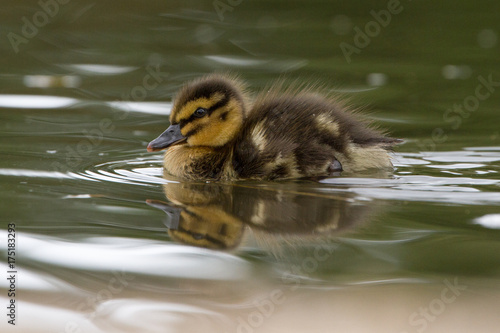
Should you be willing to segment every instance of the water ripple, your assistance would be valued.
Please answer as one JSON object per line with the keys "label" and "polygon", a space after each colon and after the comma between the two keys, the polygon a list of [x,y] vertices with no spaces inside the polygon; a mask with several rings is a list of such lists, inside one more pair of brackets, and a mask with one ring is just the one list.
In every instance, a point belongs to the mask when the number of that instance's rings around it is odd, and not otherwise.
{"label": "water ripple", "polygon": [[[404,201],[442,202],[460,204],[498,204],[500,200],[500,179],[491,178],[499,172],[497,166],[493,162],[500,160],[500,152],[494,147],[488,151],[484,149],[480,151],[467,150],[454,152],[397,153],[395,157],[397,167],[392,178],[374,177],[344,176],[329,178],[320,181],[318,185],[313,187],[312,191],[327,193],[349,192],[357,194],[359,198]],[[114,160],[94,165],[85,166],[83,170],[66,172],[6,168],[0,169],[0,176],[8,176],[38,178],[74,179],[108,183],[117,183],[144,186],[155,186],[169,182],[163,178],[162,159],[160,153],[128,159]],[[436,170],[433,175],[422,174],[430,169]],[[273,186],[272,182],[267,185]]]}
{"label": "water ripple", "polygon": [[161,156],[154,156],[150,158],[142,158],[112,161],[100,164],[86,170],[82,171],[76,174],[72,173],[73,177],[83,179],[128,184],[143,185],[163,184],[169,182],[162,177]]}
{"label": "water ripple", "polygon": [[148,322],[148,331],[163,331],[166,327],[170,327],[183,322],[196,322],[198,327],[202,326],[208,328],[215,318],[219,322],[223,320],[225,316],[217,312],[206,309],[201,306],[190,305],[181,300],[178,302],[163,300],[153,301],[155,300],[127,300],[112,300],[105,303],[100,306],[98,315],[95,321],[97,325],[105,323],[105,328],[113,327],[118,328],[122,331],[133,332],[143,331],[145,322]]}

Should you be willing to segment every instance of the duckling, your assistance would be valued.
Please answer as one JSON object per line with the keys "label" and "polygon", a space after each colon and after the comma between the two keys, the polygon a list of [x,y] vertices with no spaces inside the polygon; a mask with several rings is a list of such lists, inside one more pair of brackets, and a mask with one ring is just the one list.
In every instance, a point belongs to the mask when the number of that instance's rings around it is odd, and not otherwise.
{"label": "duckling", "polygon": [[400,140],[388,137],[371,128],[352,113],[347,113],[341,103],[311,89],[299,87],[283,89],[283,84],[278,84],[263,92],[251,103],[245,90],[245,86],[238,78],[222,74],[212,74],[185,84],[176,95],[170,117],[170,125],[160,136],[149,143],[147,150],[151,152],[166,149],[164,157],[164,168],[170,174],[179,178],[194,180],[228,180],[251,179],[267,180],[301,178],[326,177],[341,171],[356,172],[372,168],[379,169],[393,167],[387,151]]}

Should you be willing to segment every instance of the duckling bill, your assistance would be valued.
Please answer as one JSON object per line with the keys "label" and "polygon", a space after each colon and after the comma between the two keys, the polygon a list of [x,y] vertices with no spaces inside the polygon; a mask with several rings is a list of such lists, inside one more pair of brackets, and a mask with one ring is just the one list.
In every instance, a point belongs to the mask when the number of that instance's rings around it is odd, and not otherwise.
{"label": "duckling bill", "polygon": [[400,140],[388,137],[373,129],[346,110],[339,102],[310,89],[280,89],[279,85],[263,92],[251,104],[241,82],[231,76],[213,74],[195,80],[184,85],[176,96],[170,116],[170,126],[157,138],[149,143],[147,149],[151,152],[165,149],[164,167],[167,172],[176,177],[194,180],[279,179],[310,177],[325,177],[341,171],[362,171],[368,169],[384,169],[393,167],[388,152]]}

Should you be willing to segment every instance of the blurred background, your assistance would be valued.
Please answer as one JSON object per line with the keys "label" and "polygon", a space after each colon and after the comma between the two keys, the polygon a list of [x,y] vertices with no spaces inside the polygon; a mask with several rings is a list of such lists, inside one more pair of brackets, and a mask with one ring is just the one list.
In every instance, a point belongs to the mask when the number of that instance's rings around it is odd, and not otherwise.
{"label": "blurred background", "polygon": [[[379,0],[375,1],[252,1],[248,0],[162,1],[19,0],[3,5],[0,14],[0,206],[2,270],[7,276],[7,224],[16,224],[17,325],[9,325],[3,313],[2,332],[288,332],[444,332],[495,331],[498,325],[500,258],[500,134],[499,125],[500,99],[500,2],[492,1]],[[280,77],[321,82],[332,91],[344,93],[355,107],[361,107],[377,125],[405,141],[394,150],[394,174],[343,175],[319,181],[251,182],[236,184],[185,184],[162,177],[161,154],[147,154],[145,145],[166,128],[173,95],[185,81],[213,71],[237,72],[254,93]],[[9,282],[4,278],[0,281],[2,309],[7,313]],[[182,212],[197,210],[200,219],[191,222]],[[247,218],[259,213],[263,221]]]}

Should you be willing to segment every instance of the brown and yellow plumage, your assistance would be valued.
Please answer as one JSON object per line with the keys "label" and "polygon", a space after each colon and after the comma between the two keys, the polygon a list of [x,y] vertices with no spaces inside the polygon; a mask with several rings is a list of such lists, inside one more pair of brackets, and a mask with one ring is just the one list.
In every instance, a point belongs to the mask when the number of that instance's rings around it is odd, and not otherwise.
{"label": "brown and yellow plumage", "polygon": [[225,75],[213,74],[188,83],[177,94],[170,117],[170,127],[147,146],[149,151],[165,149],[164,166],[167,172],[177,177],[188,179],[208,179],[221,180],[244,179],[278,179],[327,176],[340,171],[359,171],[371,168],[388,168],[392,166],[387,150],[397,143],[397,139],[390,138],[370,128],[351,113],[346,113],[338,102],[311,89],[298,87],[282,89],[282,84],[278,84],[257,96],[253,103],[248,99],[243,85],[236,79]]}

